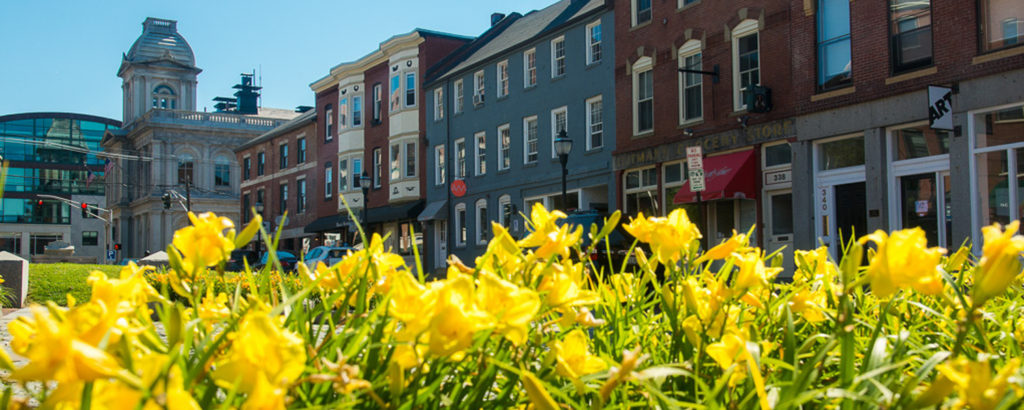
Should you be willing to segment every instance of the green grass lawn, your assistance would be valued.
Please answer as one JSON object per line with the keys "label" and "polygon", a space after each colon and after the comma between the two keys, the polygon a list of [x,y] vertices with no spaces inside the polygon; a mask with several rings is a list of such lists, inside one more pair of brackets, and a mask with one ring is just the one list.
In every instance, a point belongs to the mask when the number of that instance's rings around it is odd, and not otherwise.
{"label": "green grass lawn", "polygon": [[121,266],[113,265],[90,265],[62,263],[58,264],[29,264],[29,286],[27,302],[32,303],[43,304],[50,299],[62,307],[67,304],[66,294],[71,294],[79,303],[87,301],[91,298],[91,290],[87,280],[90,272],[97,270],[104,272],[109,276],[116,277],[120,270]]}

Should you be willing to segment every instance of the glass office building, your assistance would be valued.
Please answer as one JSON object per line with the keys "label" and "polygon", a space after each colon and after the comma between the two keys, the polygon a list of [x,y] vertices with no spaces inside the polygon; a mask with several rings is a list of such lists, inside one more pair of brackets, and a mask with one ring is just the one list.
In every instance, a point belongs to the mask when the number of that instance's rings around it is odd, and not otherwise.
{"label": "glass office building", "polygon": [[0,154],[9,166],[0,210],[0,249],[27,257],[41,253],[46,244],[55,240],[62,240],[76,246],[76,255],[102,255],[107,242],[102,240],[103,224],[93,218],[82,218],[81,211],[56,199],[40,198],[40,194],[51,195],[103,207],[105,189],[104,170],[105,158],[95,154],[101,151],[101,140],[106,130],[120,128],[120,121],[96,116],[68,113],[26,113],[0,116]]}

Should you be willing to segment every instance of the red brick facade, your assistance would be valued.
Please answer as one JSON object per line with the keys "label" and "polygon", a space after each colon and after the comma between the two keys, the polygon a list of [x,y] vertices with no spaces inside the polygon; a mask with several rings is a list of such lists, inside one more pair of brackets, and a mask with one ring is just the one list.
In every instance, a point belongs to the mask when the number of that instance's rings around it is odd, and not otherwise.
{"label": "red brick facade", "polygon": [[[318,218],[337,214],[337,181],[338,121],[338,90],[336,86],[316,94],[316,110],[318,110],[317,121],[316,138],[310,138],[311,145],[316,146],[314,158],[317,162],[317,171],[314,179],[317,183],[313,191],[318,194],[312,198],[311,203],[315,203],[315,213]],[[325,165],[330,163],[332,171],[332,183],[329,199],[325,193],[324,172]],[[332,106],[333,114],[330,140],[327,139],[327,116],[325,111],[328,104]]]}
{"label": "red brick facade", "polygon": [[1024,67],[1024,52],[1020,48],[984,53],[981,48],[978,1],[948,0],[931,0],[931,18],[933,65],[911,71],[895,73],[890,62],[888,5],[886,1],[850,1],[850,22],[878,22],[873,24],[851,24],[852,60],[852,89],[832,90],[832,94],[843,94],[828,98],[828,93],[816,92],[817,51],[816,46],[816,16],[813,9],[805,7],[805,1],[795,0],[791,2],[791,40],[793,49],[792,65],[795,90],[794,96],[797,114],[821,111],[919,90],[931,85],[949,85],[954,81],[979,77]]}

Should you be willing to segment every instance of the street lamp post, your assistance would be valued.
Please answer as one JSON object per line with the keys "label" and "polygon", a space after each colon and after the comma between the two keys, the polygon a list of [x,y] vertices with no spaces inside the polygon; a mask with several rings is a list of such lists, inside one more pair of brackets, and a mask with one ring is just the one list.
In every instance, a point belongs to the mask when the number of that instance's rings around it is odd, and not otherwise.
{"label": "street lamp post", "polygon": [[370,178],[366,171],[363,171],[359,179],[363,195],[363,215],[361,223],[361,226],[365,234],[368,229],[366,224],[368,212],[368,194],[369,192],[371,179]]}
{"label": "street lamp post", "polygon": [[554,146],[555,152],[558,156],[562,167],[562,201],[563,211],[568,211],[567,196],[567,163],[569,154],[572,150],[573,142],[567,135],[566,131],[564,129],[559,132],[558,138],[554,139]]}

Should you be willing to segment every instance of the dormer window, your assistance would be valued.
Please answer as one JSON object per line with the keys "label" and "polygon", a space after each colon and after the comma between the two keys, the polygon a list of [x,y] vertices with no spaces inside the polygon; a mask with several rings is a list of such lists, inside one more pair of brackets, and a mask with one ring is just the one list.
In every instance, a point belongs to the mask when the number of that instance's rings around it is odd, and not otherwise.
{"label": "dormer window", "polygon": [[152,108],[169,109],[176,109],[176,96],[173,89],[165,85],[160,85],[155,88],[153,92],[152,103]]}

